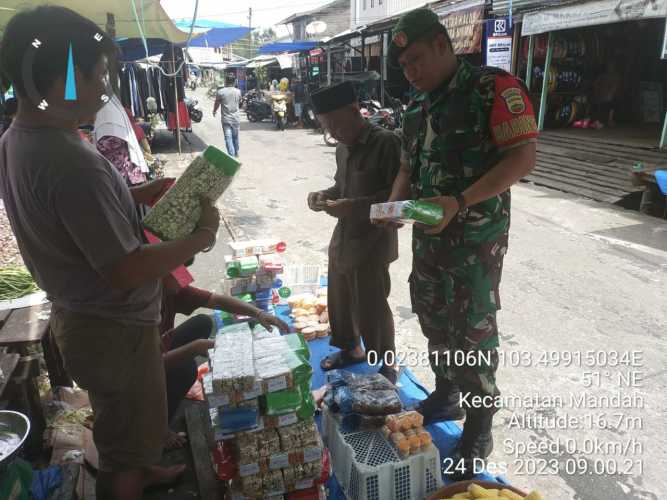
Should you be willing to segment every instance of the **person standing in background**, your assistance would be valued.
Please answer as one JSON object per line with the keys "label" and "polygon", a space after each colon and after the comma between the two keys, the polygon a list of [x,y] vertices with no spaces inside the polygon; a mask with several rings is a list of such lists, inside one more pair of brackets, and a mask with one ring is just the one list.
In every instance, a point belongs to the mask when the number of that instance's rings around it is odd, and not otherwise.
{"label": "person standing in background", "polygon": [[222,112],[221,117],[226,146],[229,155],[235,157],[239,156],[240,107],[241,97],[241,93],[239,89],[234,86],[235,78],[232,76],[226,76],[226,86],[217,92],[212,116],[216,115],[218,108],[222,107]]}
{"label": "person standing in background", "polygon": [[297,123],[297,128],[303,128],[303,107],[305,100],[305,87],[303,83],[299,77],[295,82],[293,86],[293,92],[294,112]]}

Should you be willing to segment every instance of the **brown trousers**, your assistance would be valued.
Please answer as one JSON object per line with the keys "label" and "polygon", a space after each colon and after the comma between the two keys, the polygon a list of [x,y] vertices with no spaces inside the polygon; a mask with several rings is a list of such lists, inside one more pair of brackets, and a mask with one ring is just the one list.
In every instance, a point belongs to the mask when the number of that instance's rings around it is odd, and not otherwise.
{"label": "brown trousers", "polygon": [[342,272],[336,270],[330,262],[328,276],[328,308],[332,334],[330,344],[343,350],[349,350],[360,344],[362,338],[366,352],[376,351],[379,360],[383,359],[384,352],[395,351],[395,336],[393,316],[387,300],[391,287],[389,264],[369,262],[353,270]]}
{"label": "brown trousers", "polygon": [[164,365],[162,357],[158,327],[130,325],[71,312],[54,305],[50,321],[55,340],[62,354],[67,372],[80,387],[88,391],[94,417],[93,438],[99,454],[100,471],[112,472],[155,465],[160,460],[168,429]]}

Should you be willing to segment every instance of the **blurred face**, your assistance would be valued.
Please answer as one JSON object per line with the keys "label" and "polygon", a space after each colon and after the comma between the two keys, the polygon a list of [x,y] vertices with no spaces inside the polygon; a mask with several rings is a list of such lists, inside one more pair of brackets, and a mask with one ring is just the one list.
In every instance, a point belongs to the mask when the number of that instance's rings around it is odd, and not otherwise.
{"label": "blurred face", "polygon": [[78,98],[82,109],[89,110],[87,114],[81,116],[89,116],[95,113],[104,106],[105,102],[102,99],[102,95],[107,94],[109,86],[109,75],[107,57],[103,56],[94,67],[92,72],[88,77],[80,73],[80,78],[77,78],[78,88]]}
{"label": "blurred face", "polygon": [[441,33],[432,42],[416,41],[403,51],[398,60],[406,79],[418,90],[422,92],[431,92],[441,85],[446,77],[447,70],[455,56],[445,37]]}
{"label": "blurred face", "polygon": [[63,99],[65,88],[65,77],[60,78],[53,86],[50,90],[47,97],[48,101],[59,103],[64,108],[67,118],[75,120],[79,123],[90,123],[90,120],[94,121],[95,114],[103,107],[106,102],[101,99],[104,94],[110,96],[111,90],[108,84],[109,78],[107,59],[103,55],[94,67],[90,74],[86,74],[75,68],[76,88],[76,100],[72,101],[64,101]]}
{"label": "blurred face", "polygon": [[363,122],[359,113],[358,105],[352,104],[328,113],[318,115],[318,118],[323,127],[327,129],[336,140],[346,145],[354,145],[358,137]]}

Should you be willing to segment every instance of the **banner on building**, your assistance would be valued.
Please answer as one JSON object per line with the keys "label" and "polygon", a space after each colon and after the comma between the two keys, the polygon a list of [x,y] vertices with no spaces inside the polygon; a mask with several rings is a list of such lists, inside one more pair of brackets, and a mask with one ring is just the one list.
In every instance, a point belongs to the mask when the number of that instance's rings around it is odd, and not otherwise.
{"label": "banner on building", "polygon": [[513,28],[510,24],[508,18],[499,18],[486,21],[485,32],[485,65],[492,66],[500,68],[511,73],[512,57],[512,32]]}
{"label": "banner on building", "polygon": [[442,23],[447,29],[453,45],[454,52],[457,54],[467,54],[480,53],[481,51],[484,11],[484,6],[474,8],[456,11],[451,13],[442,15]]}
{"label": "banner on building", "polygon": [[599,0],[568,6],[560,7],[524,14],[522,28],[522,36],[527,36],[559,30],[588,26],[608,24],[650,18],[663,18],[667,16],[667,0]]}

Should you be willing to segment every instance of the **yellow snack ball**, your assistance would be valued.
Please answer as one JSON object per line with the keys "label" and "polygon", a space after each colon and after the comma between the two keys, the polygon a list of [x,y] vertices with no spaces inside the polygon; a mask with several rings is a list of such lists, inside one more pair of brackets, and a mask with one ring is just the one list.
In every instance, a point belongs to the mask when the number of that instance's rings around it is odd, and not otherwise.
{"label": "yellow snack ball", "polygon": [[473,483],[468,487],[468,491],[475,499],[482,498],[492,498],[498,496],[498,490],[489,490],[478,485]]}
{"label": "yellow snack ball", "polygon": [[421,444],[422,447],[426,447],[430,445],[432,442],[432,438],[430,434],[425,431],[418,434]]}
{"label": "yellow snack ball", "polygon": [[530,494],[523,498],[525,499],[522,500],[543,500],[543,498],[540,493],[539,493],[536,491],[532,491]]}
{"label": "yellow snack ball", "polygon": [[401,430],[400,426],[400,422],[399,418],[395,415],[389,415],[385,418],[385,422],[387,426],[393,432],[398,432]]}
{"label": "yellow snack ball", "polygon": [[392,433],[391,438],[392,442],[397,445],[401,442],[406,441],[407,441],[405,435],[399,432],[397,432],[393,434]]}
{"label": "yellow snack ball", "polygon": [[522,496],[507,489],[501,489],[500,492],[500,497],[504,497],[508,500],[523,500]]}
{"label": "yellow snack ball", "polygon": [[382,427],[381,431],[385,439],[389,439],[392,433],[391,429],[387,426],[386,425]]}

